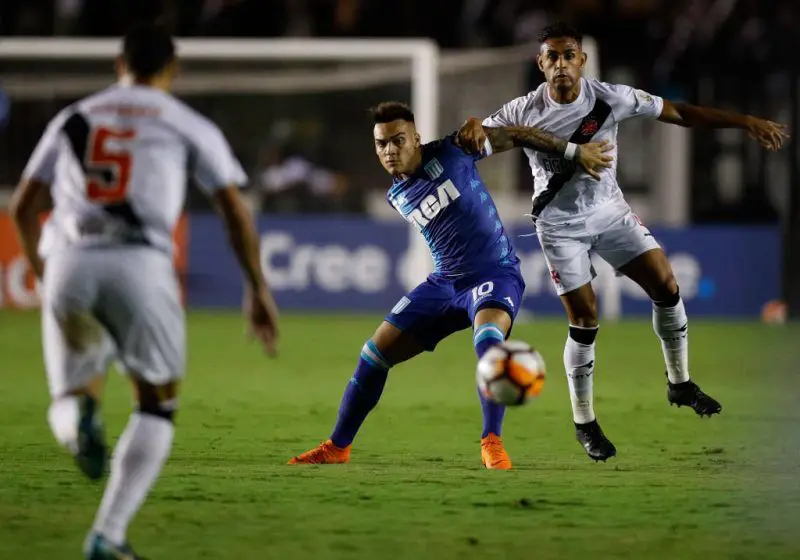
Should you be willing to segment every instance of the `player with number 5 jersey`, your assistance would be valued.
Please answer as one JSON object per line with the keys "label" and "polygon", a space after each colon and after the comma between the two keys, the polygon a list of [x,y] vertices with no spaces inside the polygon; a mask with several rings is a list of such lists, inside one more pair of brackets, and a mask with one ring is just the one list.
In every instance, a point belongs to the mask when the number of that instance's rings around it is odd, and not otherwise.
{"label": "player with number 5 jersey", "polygon": [[[246,311],[252,334],[260,339],[267,351],[274,354],[277,334],[277,310],[259,265],[259,242],[251,216],[238,191],[246,182],[246,176],[219,128],[169,94],[177,66],[174,45],[170,35],[156,26],[142,26],[128,33],[117,66],[120,82],[113,86],[63,109],[50,123],[33,153],[10,205],[28,262],[42,282],[42,321],[45,362],[52,401],[47,418],[55,437],[75,458],[80,469],[93,481],[104,477],[109,457],[98,410],[104,376],[112,360],[116,360],[132,381],[138,405],[115,448],[110,477],[95,522],[84,544],[87,559],[138,558],[127,543],[127,527],[160,473],[172,446],[178,389],[185,367],[185,323],[178,282],[174,271],[172,235],[183,209],[188,181],[192,177],[216,204],[246,279]],[[49,208],[53,210],[42,231],[39,214]]]}
{"label": "player with number 5 jersey", "polygon": [[[394,179],[387,196],[388,202],[425,238],[435,264],[435,270],[427,279],[399,301],[362,349],[357,367],[345,391],[336,425],[329,439],[317,447],[292,459],[291,464],[343,463],[349,461],[352,441],[367,415],[378,402],[391,368],[425,351],[433,351],[439,342],[453,333],[472,327],[474,348],[479,358],[489,349],[509,336],[525,290],[517,256],[490,195],[477,170],[476,162],[486,155],[522,146],[556,155],[563,155],[568,143],[533,128],[486,128],[487,138],[477,155],[469,155],[456,134],[424,145],[420,141],[411,110],[404,104],[389,101],[373,109],[373,134],[376,153],[385,169]],[[483,430],[481,438],[481,460],[489,469],[510,469],[511,461],[500,438],[505,407],[489,400],[479,391],[483,412]],[[593,172],[610,164],[605,144],[586,144],[576,159],[581,166]]]}
{"label": "player with number 5 jersey", "polygon": [[162,89],[136,83],[118,83],[65,108],[52,120],[31,157],[23,175],[50,183],[54,209],[44,228],[40,253],[44,257],[58,253],[69,247],[124,245],[134,241],[147,245],[168,254],[172,253],[172,234],[183,209],[189,170],[205,192],[213,193],[223,185],[244,185],[247,179],[218,127]]}

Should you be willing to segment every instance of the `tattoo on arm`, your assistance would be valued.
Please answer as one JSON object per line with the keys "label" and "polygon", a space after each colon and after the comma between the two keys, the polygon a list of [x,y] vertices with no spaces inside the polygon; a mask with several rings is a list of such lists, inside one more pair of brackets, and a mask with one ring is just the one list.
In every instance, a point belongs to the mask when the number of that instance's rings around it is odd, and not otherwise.
{"label": "tattoo on arm", "polygon": [[515,147],[527,148],[546,153],[561,155],[566,150],[567,141],[557,137],[540,129],[532,127],[515,127],[484,127],[484,130],[492,145],[493,151],[496,153],[509,150]]}

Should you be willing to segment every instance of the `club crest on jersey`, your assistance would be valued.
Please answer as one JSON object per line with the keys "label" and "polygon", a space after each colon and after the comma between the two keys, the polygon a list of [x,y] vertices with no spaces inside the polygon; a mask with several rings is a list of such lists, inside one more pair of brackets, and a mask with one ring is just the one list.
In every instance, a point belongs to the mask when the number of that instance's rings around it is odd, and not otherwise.
{"label": "club crest on jersey", "polygon": [[596,119],[590,119],[584,123],[581,129],[581,134],[586,136],[590,136],[595,134],[599,130],[599,125]]}
{"label": "club crest on jersey", "polygon": [[[455,186],[450,179],[439,185],[435,194],[430,194],[421,201],[418,206],[407,214],[403,216],[406,220],[420,230],[427,225],[454,201],[460,197],[460,193]],[[400,209],[395,202],[396,209]]]}
{"label": "club crest on jersey", "polygon": [[440,162],[436,158],[432,158],[424,167],[425,172],[426,172],[431,180],[435,180],[443,174],[444,169]]}

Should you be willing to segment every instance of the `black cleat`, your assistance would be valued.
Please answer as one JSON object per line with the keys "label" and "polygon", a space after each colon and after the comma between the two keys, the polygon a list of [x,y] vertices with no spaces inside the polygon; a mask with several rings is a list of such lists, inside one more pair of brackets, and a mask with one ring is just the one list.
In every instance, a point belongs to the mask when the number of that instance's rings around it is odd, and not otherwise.
{"label": "black cleat", "polygon": [[604,461],[616,455],[616,449],[612,442],[606,437],[596,420],[588,423],[582,424],[575,423],[577,441],[583,446],[589,458],[595,461]]}
{"label": "black cleat", "polygon": [[85,394],[80,399],[80,416],[78,428],[78,447],[75,459],[80,470],[91,480],[100,480],[105,473],[108,455],[108,450],[105,442],[102,425],[98,413],[97,400]]}
{"label": "black cleat", "polygon": [[703,392],[693,381],[690,380],[685,382],[674,384],[668,381],[668,386],[667,395],[670,405],[677,405],[678,407],[687,406],[691,408],[701,417],[720,413],[722,408],[721,404],[714,399]]}
{"label": "black cleat", "polygon": [[95,533],[90,533],[87,537],[84,543],[84,558],[87,560],[146,560],[142,557],[137,555],[130,546],[126,544],[121,546],[115,545],[99,534]]}

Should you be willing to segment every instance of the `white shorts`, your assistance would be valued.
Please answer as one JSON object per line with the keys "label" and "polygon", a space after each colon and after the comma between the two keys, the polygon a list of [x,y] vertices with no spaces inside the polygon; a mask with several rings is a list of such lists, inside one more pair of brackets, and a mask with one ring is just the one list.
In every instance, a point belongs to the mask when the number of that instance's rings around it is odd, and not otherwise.
{"label": "white shorts", "polygon": [[618,269],[640,255],[651,250],[660,248],[659,244],[630,208],[621,209],[616,204],[607,208],[602,208],[586,217],[562,224],[545,225],[537,221],[537,234],[558,295],[563,295],[591,282],[597,276],[591,261],[591,254],[595,253],[614,268]]}
{"label": "white shorts", "polygon": [[148,247],[116,247],[99,249],[71,249],[47,259],[42,292],[42,322],[44,354],[50,392],[53,398],[84,386],[99,374],[104,374],[115,359],[125,372],[154,385],[163,385],[182,378],[185,367],[185,321],[178,283],[171,260],[167,255]]}

